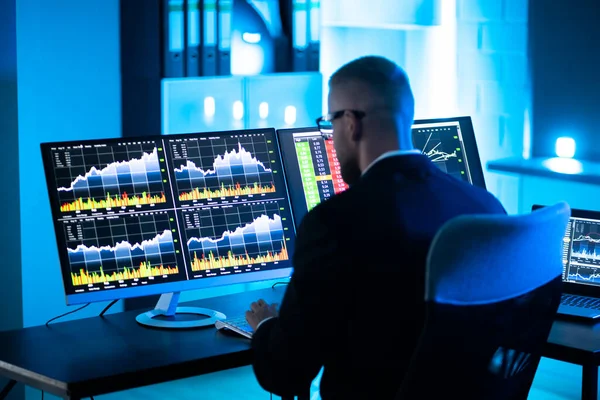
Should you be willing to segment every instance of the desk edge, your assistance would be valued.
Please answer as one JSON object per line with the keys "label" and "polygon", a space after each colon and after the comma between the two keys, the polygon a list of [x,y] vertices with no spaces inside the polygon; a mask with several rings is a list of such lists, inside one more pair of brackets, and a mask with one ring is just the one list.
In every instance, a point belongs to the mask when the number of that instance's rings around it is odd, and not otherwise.
{"label": "desk edge", "polygon": [[68,394],[68,387],[66,383],[48,377],[28,370],[0,360],[0,371],[2,371],[2,375],[7,378],[12,379],[38,389],[60,396],[64,397],[64,395]]}

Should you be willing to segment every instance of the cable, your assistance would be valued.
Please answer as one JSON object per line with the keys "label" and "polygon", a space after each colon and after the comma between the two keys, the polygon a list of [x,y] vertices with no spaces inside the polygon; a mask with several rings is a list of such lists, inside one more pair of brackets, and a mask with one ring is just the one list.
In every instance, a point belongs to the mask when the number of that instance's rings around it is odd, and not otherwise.
{"label": "cable", "polygon": [[272,286],[272,288],[274,288],[278,285],[286,285],[290,283],[288,282],[275,282]]}
{"label": "cable", "polygon": [[66,316],[74,313],[77,312],[90,305],[90,303],[88,303],[76,309],[50,319],[45,324],[47,327],[53,321]]}
{"label": "cable", "polygon": [[99,317],[103,317],[103,316],[115,303],[119,301],[119,299],[116,299],[112,301],[100,312]]}
{"label": "cable", "polygon": [[[92,303],[87,303],[79,308],[68,312],[50,319],[44,324],[47,326],[53,321],[73,313],[77,312],[90,305]],[[120,299],[117,299],[112,301],[103,309],[99,315],[101,317]]]}

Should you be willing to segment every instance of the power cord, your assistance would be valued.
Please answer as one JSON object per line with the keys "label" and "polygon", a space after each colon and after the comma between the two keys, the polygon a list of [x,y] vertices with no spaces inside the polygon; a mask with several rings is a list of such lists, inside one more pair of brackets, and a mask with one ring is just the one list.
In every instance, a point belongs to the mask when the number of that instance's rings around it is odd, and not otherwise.
{"label": "power cord", "polygon": [[[45,323],[46,327],[47,325],[48,327],[51,322],[66,316],[77,312],[85,308],[91,304],[92,303],[88,303],[76,309],[52,318]],[[100,312],[99,317],[103,317],[106,312],[116,303],[117,303],[119,299],[116,299],[112,301]],[[44,391],[41,391],[41,400],[44,400]],[[94,400],[93,396],[88,397],[92,400]]]}
{"label": "power cord", "polygon": [[[76,309],[52,318],[45,323],[46,327],[47,325],[48,327],[51,322],[77,312],[85,308],[91,304],[92,303],[88,303]],[[120,300],[116,299],[112,301],[100,312],[99,317],[103,317],[106,312],[115,304]]]}
{"label": "power cord", "polygon": [[103,317],[103,316],[115,303],[119,301],[119,299],[116,299],[112,301],[100,312],[99,317]]}
{"label": "power cord", "polygon": [[53,321],[64,317],[68,315],[72,314],[81,310],[85,308],[91,304],[92,303],[88,303],[76,309],[63,314],[52,318],[45,323],[46,326],[50,326],[48,325]]}

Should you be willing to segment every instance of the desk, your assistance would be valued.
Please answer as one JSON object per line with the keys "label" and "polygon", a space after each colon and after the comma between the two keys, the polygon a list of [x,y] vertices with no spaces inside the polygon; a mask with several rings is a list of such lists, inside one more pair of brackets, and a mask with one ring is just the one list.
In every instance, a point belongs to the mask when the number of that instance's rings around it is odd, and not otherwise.
{"label": "desk", "polygon": [[[135,316],[141,311],[129,311],[99,318],[95,317],[43,326],[0,332],[0,375],[69,400],[75,400],[219,371],[251,364],[250,342],[240,336],[218,332],[213,328],[186,330],[182,331],[153,329],[141,326],[135,322]],[[600,364],[600,323],[594,325],[566,320],[557,320],[553,326],[543,356],[557,360],[582,365],[582,400],[597,400],[598,368]],[[253,301],[261,297],[270,302],[280,302],[286,286],[274,288],[218,297],[187,303],[190,305],[216,309],[232,316],[240,314]],[[5,393],[0,392],[1,400]]]}
{"label": "desk", "polygon": [[549,358],[582,366],[582,400],[596,400],[598,387],[598,368],[600,364],[600,323],[594,324],[572,320],[556,320],[553,325],[543,356]]}
{"label": "desk", "polygon": [[[66,399],[75,400],[108,393],[235,368],[251,364],[250,341],[238,335],[219,332],[214,328],[183,330],[161,330],[141,326],[134,319],[141,311],[130,311],[122,313],[90,318],[16,330],[0,332],[0,375]],[[219,310],[230,316],[239,315],[248,308],[249,304],[261,297],[270,302],[280,302],[286,286],[279,286],[274,289],[267,289],[195,301],[185,304]],[[0,393],[1,400],[7,393]]]}

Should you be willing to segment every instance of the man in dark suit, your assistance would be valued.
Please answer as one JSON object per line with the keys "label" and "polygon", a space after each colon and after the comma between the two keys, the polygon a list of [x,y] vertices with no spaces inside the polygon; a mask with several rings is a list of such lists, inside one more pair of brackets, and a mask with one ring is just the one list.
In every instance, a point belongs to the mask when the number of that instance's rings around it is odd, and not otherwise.
{"label": "man in dark suit", "polygon": [[255,331],[252,341],[254,370],[259,384],[272,393],[288,396],[306,392],[320,369],[325,367],[319,390],[323,399],[393,399],[406,371],[425,319],[424,289],[426,258],[433,237],[444,223],[457,215],[473,213],[506,213],[499,201],[487,191],[460,181],[444,173],[419,151],[413,148],[411,130],[414,113],[414,101],[408,78],[403,70],[389,60],[379,57],[365,57],[346,64],[331,77],[328,104],[330,114],[318,121],[321,127],[332,127],[334,144],[341,167],[342,176],[351,188],[318,205],[305,216],[297,231],[296,248],[293,258],[294,272],[279,310],[261,300],[252,304],[245,316]]}

